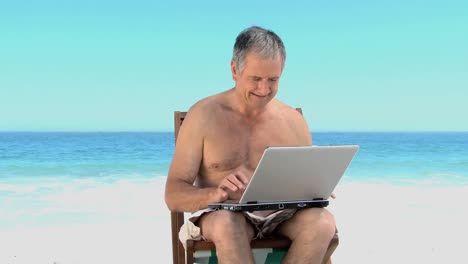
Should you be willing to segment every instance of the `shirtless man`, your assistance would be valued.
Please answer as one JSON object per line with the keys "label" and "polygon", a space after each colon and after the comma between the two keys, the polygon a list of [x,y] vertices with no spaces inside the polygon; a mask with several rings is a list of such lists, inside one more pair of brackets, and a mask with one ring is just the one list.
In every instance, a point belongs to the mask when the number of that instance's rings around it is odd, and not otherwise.
{"label": "shirtless man", "polygon": [[[273,32],[257,27],[251,27],[240,33],[236,40],[231,67],[235,87],[226,91],[201,100],[191,107],[180,129],[172,162],[169,171],[166,186],[165,199],[169,209],[173,211],[194,212],[206,209],[209,203],[223,202],[227,200],[239,200],[265,148],[269,146],[303,146],[313,144],[309,129],[302,115],[294,109],[275,99],[286,56],[285,48],[280,38]],[[290,218],[277,227],[276,232],[291,239],[292,244],[283,263],[321,263],[329,243],[335,232],[335,223],[333,215],[325,209],[311,208],[298,211]],[[226,210],[220,210],[203,213],[195,223],[201,229],[202,237],[215,243],[219,263],[255,263],[249,243],[256,235],[252,225],[244,213],[237,213]]]}

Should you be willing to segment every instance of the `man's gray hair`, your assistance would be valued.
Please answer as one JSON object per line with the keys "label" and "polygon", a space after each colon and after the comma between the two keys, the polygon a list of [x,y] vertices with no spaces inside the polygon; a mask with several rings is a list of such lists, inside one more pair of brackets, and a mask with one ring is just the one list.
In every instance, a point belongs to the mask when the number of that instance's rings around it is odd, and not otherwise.
{"label": "man's gray hair", "polygon": [[270,58],[275,59],[278,55],[282,58],[283,68],[286,58],[286,53],[284,45],[280,37],[272,31],[257,26],[253,26],[244,30],[237,36],[236,41],[234,47],[233,56],[232,60],[233,60],[239,72],[243,72],[242,71],[245,65],[245,58],[248,52],[253,52],[260,56],[264,58]]}

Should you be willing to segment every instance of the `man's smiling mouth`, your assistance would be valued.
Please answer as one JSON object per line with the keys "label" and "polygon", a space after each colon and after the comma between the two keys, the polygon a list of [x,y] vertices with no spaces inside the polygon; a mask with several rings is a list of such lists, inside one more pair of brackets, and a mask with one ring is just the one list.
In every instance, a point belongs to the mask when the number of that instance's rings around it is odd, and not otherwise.
{"label": "man's smiling mouth", "polygon": [[263,96],[255,94],[256,93],[250,93],[256,97],[263,98],[268,97],[268,95],[263,95]]}

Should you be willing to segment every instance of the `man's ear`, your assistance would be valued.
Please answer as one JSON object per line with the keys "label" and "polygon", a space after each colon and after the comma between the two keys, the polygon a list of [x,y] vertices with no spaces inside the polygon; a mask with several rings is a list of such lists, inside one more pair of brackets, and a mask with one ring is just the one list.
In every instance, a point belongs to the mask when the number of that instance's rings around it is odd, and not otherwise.
{"label": "man's ear", "polygon": [[231,69],[232,77],[234,81],[237,81],[238,75],[237,66],[236,68],[236,64],[232,59],[231,61]]}

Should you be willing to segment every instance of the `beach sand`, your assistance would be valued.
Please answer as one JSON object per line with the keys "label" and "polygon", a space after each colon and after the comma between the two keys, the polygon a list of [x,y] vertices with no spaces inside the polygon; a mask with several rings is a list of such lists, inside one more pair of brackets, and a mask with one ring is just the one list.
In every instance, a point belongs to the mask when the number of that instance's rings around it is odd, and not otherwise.
{"label": "beach sand", "polygon": [[[111,217],[105,220],[93,221],[91,216],[89,222],[64,223],[36,226],[17,226],[13,228],[0,229],[0,263],[89,264],[100,263],[171,263],[172,259],[170,229],[170,216],[163,199],[165,177],[160,177],[145,183],[131,183],[127,182],[65,192],[46,198],[55,201],[49,210],[63,211],[71,206],[74,210],[82,210],[92,213],[100,210]],[[464,204],[468,199],[468,187],[395,186],[383,184],[341,183],[336,190],[337,199],[331,201],[329,208],[336,216],[340,237],[340,244],[333,256],[333,263],[468,263],[464,248],[463,238],[468,234],[468,207]],[[23,213],[20,217],[28,217],[27,213]],[[0,216],[8,214],[1,211]]]}

